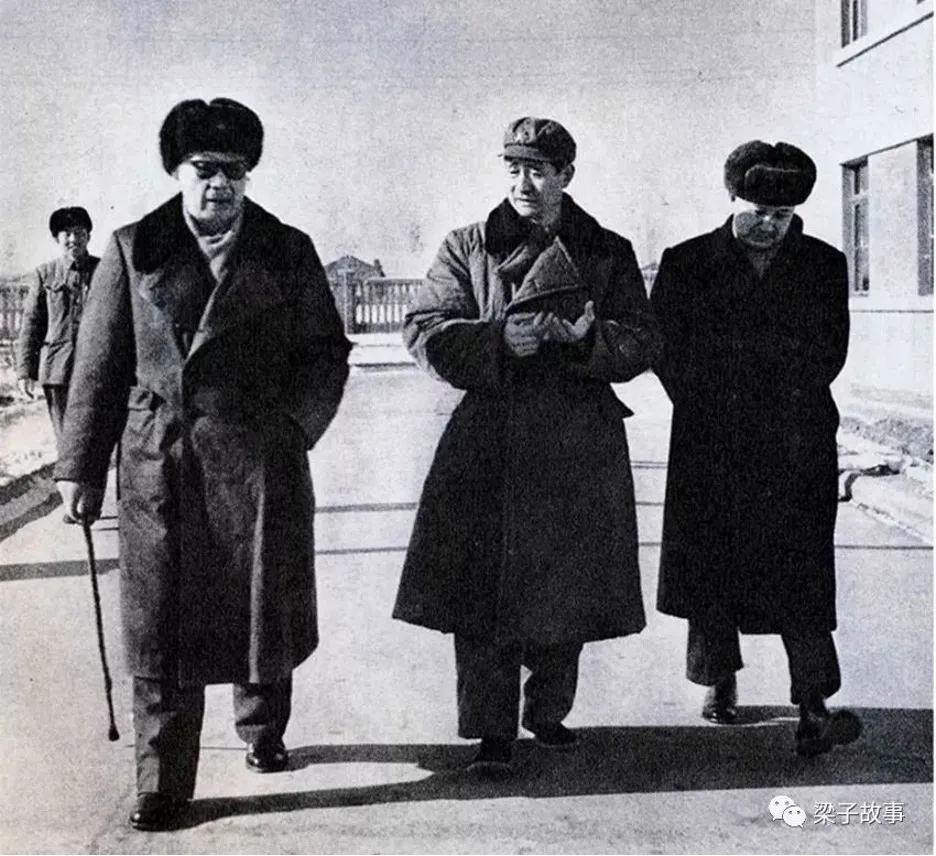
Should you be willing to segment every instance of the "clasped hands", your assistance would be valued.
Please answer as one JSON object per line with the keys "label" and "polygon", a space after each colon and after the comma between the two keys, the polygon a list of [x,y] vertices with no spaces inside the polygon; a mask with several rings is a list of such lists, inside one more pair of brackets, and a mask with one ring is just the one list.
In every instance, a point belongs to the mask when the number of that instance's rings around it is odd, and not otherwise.
{"label": "clasped hands", "polygon": [[593,301],[588,301],[585,305],[583,313],[574,323],[558,316],[554,313],[543,311],[537,313],[529,312],[509,315],[504,328],[504,341],[511,352],[518,357],[526,357],[535,354],[542,343],[547,342],[562,344],[570,344],[583,340],[591,328],[595,320]]}

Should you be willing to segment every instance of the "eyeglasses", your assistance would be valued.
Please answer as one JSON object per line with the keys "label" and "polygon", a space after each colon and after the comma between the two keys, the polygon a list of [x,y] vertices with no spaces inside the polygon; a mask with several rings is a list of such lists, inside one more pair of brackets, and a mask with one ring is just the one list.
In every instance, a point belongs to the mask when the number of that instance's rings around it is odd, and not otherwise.
{"label": "eyeglasses", "polygon": [[240,180],[244,178],[248,172],[248,168],[245,162],[241,161],[226,162],[202,160],[193,160],[189,162],[195,170],[196,174],[199,179],[211,179],[220,171],[230,180]]}

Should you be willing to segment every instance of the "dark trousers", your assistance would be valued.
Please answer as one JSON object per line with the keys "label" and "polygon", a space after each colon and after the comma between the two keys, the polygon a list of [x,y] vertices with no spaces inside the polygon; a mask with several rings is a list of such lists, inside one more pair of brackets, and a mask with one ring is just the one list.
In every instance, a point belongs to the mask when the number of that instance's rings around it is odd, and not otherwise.
{"label": "dark trousers", "polygon": [[68,394],[68,386],[61,384],[55,385],[44,385],[43,389],[47,405],[48,412],[55,436],[57,448],[60,448],[63,434],[64,423]]}
{"label": "dark trousers", "polygon": [[[791,703],[798,704],[810,694],[818,693],[823,699],[833,695],[842,686],[835,644],[831,632],[802,629],[790,629],[780,634],[787,653],[790,677]],[[689,620],[687,652],[687,678],[694,683],[711,686],[742,668],[739,633],[737,627],[729,621],[710,621],[703,623]]]}
{"label": "dark trousers", "polygon": [[[189,799],[193,796],[199,755],[200,736],[205,706],[203,686],[179,687],[172,682],[135,676],[133,686],[133,714],[134,720],[137,793],[158,792],[179,799]],[[236,732],[246,744],[281,741],[291,713],[292,676],[274,684],[235,684],[232,689]]]}
{"label": "dark trousers", "polygon": [[530,669],[530,675],[524,684],[523,727],[533,731],[545,725],[561,723],[573,706],[577,685],[579,656],[582,648],[580,643],[543,646],[514,644],[502,645],[455,634],[455,649],[457,681],[458,733],[463,738],[493,737],[513,740],[517,735],[517,721],[520,698],[521,665]]}

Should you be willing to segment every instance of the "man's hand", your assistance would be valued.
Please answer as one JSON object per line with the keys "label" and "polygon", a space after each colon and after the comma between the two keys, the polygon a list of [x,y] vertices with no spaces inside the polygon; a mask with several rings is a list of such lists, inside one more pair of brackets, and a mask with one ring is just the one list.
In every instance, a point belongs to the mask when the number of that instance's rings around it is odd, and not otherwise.
{"label": "man's hand", "polygon": [[35,381],[29,378],[21,378],[17,380],[17,388],[20,394],[27,399],[31,400],[35,398]]}
{"label": "man's hand", "polygon": [[583,313],[574,324],[550,312],[546,317],[544,322],[546,329],[546,340],[562,344],[569,344],[581,341],[586,337],[595,320],[594,303],[590,299],[585,305]]}
{"label": "man's hand", "polygon": [[516,357],[526,357],[535,354],[541,343],[546,338],[545,313],[519,313],[508,316],[504,329],[504,340],[507,346]]}
{"label": "man's hand", "polygon": [[76,521],[90,524],[97,520],[100,516],[104,493],[102,489],[83,483],[63,480],[57,482],[57,487],[62,498],[66,515]]}

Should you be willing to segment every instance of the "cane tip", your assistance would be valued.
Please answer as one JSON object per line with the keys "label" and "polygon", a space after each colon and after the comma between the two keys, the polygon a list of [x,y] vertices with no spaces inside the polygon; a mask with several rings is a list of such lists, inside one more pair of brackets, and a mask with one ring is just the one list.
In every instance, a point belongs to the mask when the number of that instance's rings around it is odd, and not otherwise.
{"label": "cane tip", "polygon": [[109,730],[108,736],[109,742],[117,742],[120,738],[119,732],[115,726],[111,726]]}

